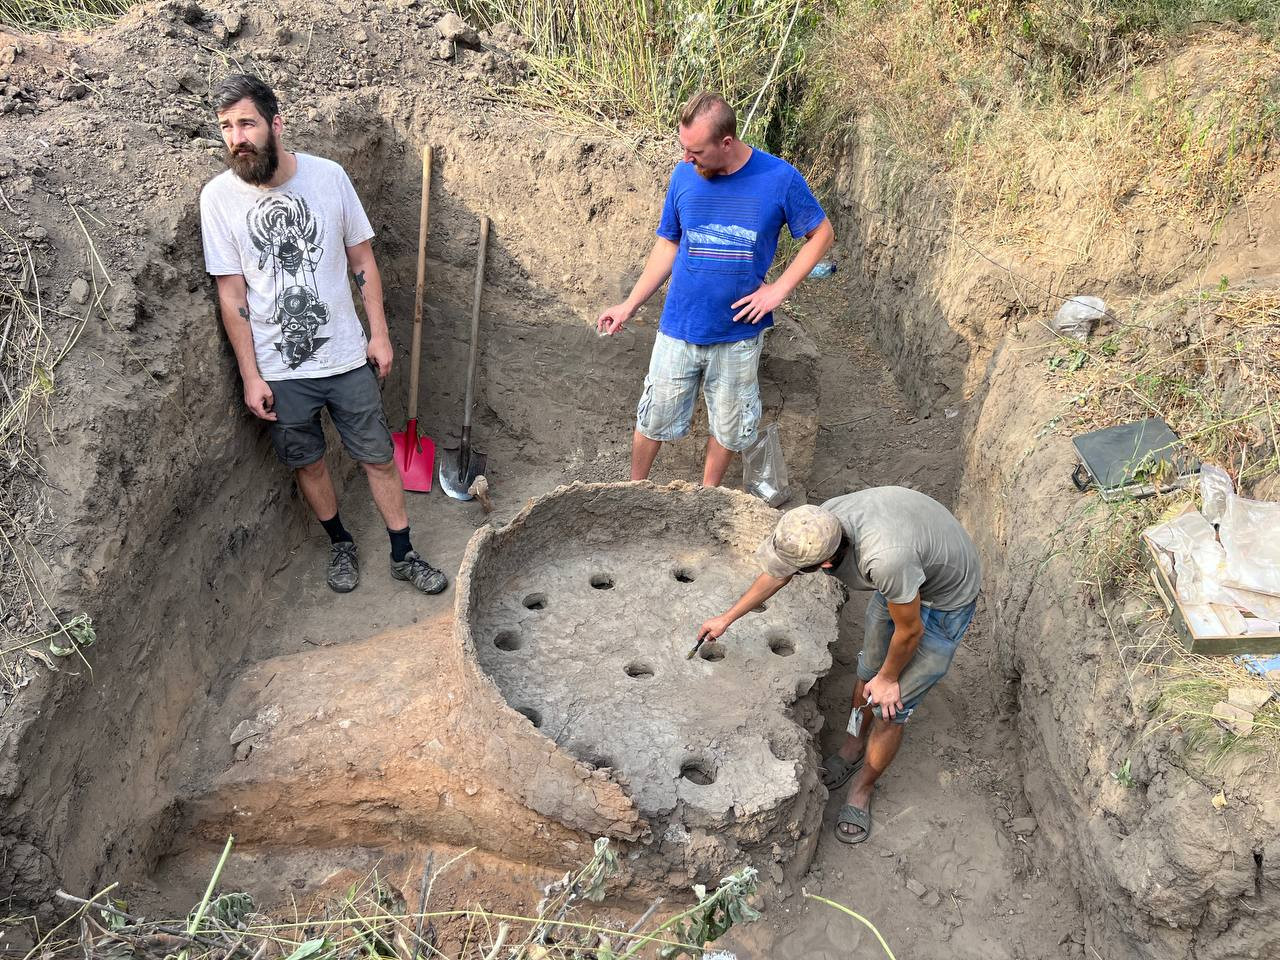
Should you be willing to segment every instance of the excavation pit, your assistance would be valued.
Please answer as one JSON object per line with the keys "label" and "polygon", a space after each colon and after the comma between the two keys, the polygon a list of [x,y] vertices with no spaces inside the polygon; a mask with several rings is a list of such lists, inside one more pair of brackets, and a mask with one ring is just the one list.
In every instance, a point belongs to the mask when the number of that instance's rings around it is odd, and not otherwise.
{"label": "excavation pit", "polygon": [[[689,658],[701,622],[728,609],[759,573],[752,555],[779,515],[752,497],[725,489],[621,483],[565,486],[533,502],[506,527],[481,530],[471,542],[459,574],[457,623],[463,669],[482,708],[541,714],[541,725],[525,734],[551,740],[557,750],[579,760],[585,777],[608,778],[621,785],[647,830],[640,838],[640,872],[664,878],[674,869],[706,879],[743,862],[775,863],[778,849],[795,870],[807,867],[823,795],[810,734],[796,721],[797,705],[829,667],[841,594],[831,577],[802,577]],[[513,783],[536,782],[527,802],[573,827],[579,821],[582,790],[567,784],[562,798],[537,771],[512,770]],[[510,636],[522,641],[515,650],[487,638]]]}

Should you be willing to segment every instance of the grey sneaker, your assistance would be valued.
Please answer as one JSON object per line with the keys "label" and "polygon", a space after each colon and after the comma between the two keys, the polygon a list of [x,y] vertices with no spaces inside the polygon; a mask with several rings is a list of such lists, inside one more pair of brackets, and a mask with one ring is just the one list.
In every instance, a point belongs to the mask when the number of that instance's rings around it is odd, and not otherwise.
{"label": "grey sneaker", "polygon": [[419,590],[427,594],[439,594],[447,588],[448,580],[445,574],[432,566],[418,555],[416,551],[409,551],[403,561],[392,560],[390,566],[392,578],[410,582]]}
{"label": "grey sneaker", "polygon": [[327,569],[327,584],[333,591],[340,593],[347,593],[355,589],[359,580],[359,564],[356,543],[344,541],[331,544],[331,554]]}

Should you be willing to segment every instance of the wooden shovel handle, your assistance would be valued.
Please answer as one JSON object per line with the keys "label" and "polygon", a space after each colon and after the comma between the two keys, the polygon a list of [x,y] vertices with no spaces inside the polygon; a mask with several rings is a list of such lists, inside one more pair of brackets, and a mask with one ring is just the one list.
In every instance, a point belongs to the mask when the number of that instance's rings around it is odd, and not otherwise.
{"label": "wooden shovel handle", "polygon": [[422,185],[417,256],[417,274],[415,290],[413,335],[412,339],[408,415],[407,420],[416,420],[419,391],[420,362],[422,331],[422,317],[425,286],[426,258],[426,245],[428,232],[430,187],[433,151],[431,145],[423,147],[422,160]]}
{"label": "wooden shovel handle", "polygon": [[487,247],[490,229],[489,217],[481,215],[480,220],[480,234],[473,297],[470,344],[465,397],[462,446],[465,454],[469,447],[470,428],[478,350],[478,340]]}

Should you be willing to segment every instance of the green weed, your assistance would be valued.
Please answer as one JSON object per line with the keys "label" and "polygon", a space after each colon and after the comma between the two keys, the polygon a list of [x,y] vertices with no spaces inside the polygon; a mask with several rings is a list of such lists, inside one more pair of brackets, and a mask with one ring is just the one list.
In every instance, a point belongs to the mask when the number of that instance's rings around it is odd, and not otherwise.
{"label": "green weed", "polygon": [[1131,773],[1131,760],[1126,759],[1123,765],[1115,771],[1112,771],[1110,775],[1113,781],[1126,788],[1133,788],[1136,784]]}

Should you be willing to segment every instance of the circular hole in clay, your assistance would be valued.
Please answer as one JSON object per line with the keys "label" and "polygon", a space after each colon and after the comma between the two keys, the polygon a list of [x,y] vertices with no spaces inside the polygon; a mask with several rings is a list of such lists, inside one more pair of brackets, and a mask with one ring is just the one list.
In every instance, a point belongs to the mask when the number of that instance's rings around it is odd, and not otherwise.
{"label": "circular hole in clay", "polygon": [[672,573],[674,579],[681,583],[692,583],[696,578],[695,572],[686,567],[676,567]]}
{"label": "circular hole in clay", "polygon": [[715,770],[712,765],[701,759],[695,758],[684,762],[680,769],[680,778],[699,786],[708,786],[715,782]]}
{"label": "circular hole in clay", "polygon": [[494,638],[493,643],[496,648],[502,651],[509,652],[521,649],[523,642],[515,632],[508,630],[504,630],[499,632]]}
{"label": "circular hole in clay", "polygon": [[542,722],[542,717],[540,711],[531,707],[518,707],[516,711],[528,719],[532,724],[536,728],[540,727]]}
{"label": "circular hole in clay", "polygon": [[710,643],[704,643],[699,652],[699,656],[705,661],[716,662],[725,658],[725,651],[723,645],[715,642]]}
{"label": "circular hole in clay", "polygon": [[768,741],[769,749],[771,753],[777,760],[785,762],[794,762],[796,758],[788,748],[780,741],[771,737]]}
{"label": "circular hole in clay", "polygon": [[615,585],[612,576],[602,573],[598,573],[591,576],[590,581],[592,588],[599,590],[605,590],[612,589]]}
{"label": "circular hole in clay", "polygon": [[596,769],[607,768],[613,768],[615,765],[612,759],[606,755],[599,753],[589,753],[582,757],[582,761],[588,765]]}
{"label": "circular hole in clay", "polygon": [[768,640],[770,650],[776,655],[784,657],[790,656],[795,653],[795,646],[790,640],[784,637],[773,637]]}
{"label": "circular hole in clay", "polygon": [[623,669],[626,675],[634,679],[651,679],[654,675],[654,671],[651,665],[638,662],[629,664]]}
{"label": "circular hole in clay", "polygon": [[547,604],[547,599],[545,594],[541,593],[532,593],[524,597],[522,602],[524,607],[531,610],[541,610],[545,608]]}

